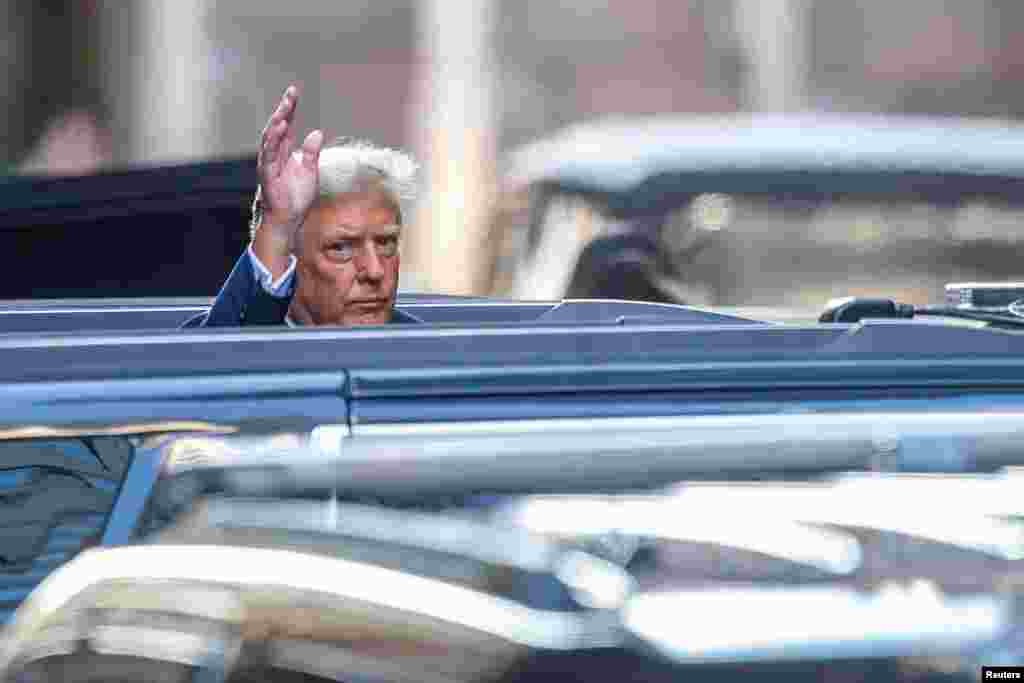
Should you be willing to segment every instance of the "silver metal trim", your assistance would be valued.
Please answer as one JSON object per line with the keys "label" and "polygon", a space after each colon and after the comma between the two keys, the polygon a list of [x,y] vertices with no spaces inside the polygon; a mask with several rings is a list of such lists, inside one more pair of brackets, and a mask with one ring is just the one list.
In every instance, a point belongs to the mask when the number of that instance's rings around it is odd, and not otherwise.
{"label": "silver metal trim", "polygon": [[[189,341],[252,342],[265,342],[271,339],[317,339],[322,340],[356,338],[378,339],[395,337],[428,338],[499,336],[529,336],[565,334],[567,328],[575,334],[598,332],[609,334],[634,334],[642,330],[664,332],[665,323],[629,326],[573,324],[567,322],[565,328],[531,326],[532,321],[520,321],[521,327],[513,327],[517,321],[510,321],[510,327],[480,327],[476,323],[467,321],[464,328],[434,328],[428,323],[421,325],[390,325],[386,329],[374,328],[307,327],[293,328],[273,326],[261,332],[212,333],[206,328],[166,330],[159,334],[127,335],[102,335],[78,336],[74,334],[48,333],[41,338],[38,332],[9,333],[0,338],[0,348],[31,348],[150,345],[159,344],[181,344]],[[680,327],[688,326],[705,330],[714,329],[716,325],[680,323]],[[728,325],[728,329],[735,329],[735,325]]]}
{"label": "silver metal trim", "polygon": [[674,660],[687,663],[744,662],[950,654],[961,654],[966,647],[987,643],[1005,633],[1010,625],[1011,608],[1007,601],[989,596],[944,597],[925,581],[907,587],[889,586],[874,594],[864,594],[854,590],[830,588],[730,588],[638,594],[632,598],[623,613],[626,627]]}
{"label": "silver metal trim", "polygon": [[1024,435],[1024,411],[985,412],[977,411],[933,412],[863,412],[798,413],[776,413],[583,418],[550,418],[511,420],[450,421],[385,424],[352,424],[352,437],[389,437],[460,436],[481,434],[499,435],[570,432],[604,432],[619,433],[644,430],[677,431],[683,441],[690,436],[704,436],[700,430],[710,430],[719,435],[727,435],[731,430],[746,428],[785,430],[773,432],[772,441],[783,441],[796,435],[821,433],[823,442],[833,440],[836,429],[849,428],[860,438],[886,443],[906,432],[949,435],[957,430],[966,430],[978,427],[999,426],[1011,433]]}
{"label": "silver metal trim", "polygon": [[[484,562],[490,562],[531,571],[547,571],[551,569],[560,550],[545,537],[533,534],[522,527],[510,526],[503,527],[453,515],[422,513],[361,504],[337,503],[334,515],[325,515],[323,504],[316,502],[277,500],[270,502],[246,499],[214,499],[205,501],[199,512],[202,525],[224,528],[262,528],[280,530],[312,531],[370,539],[377,542],[444,552]],[[597,573],[605,566],[598,558],[578,554],[574,565],[580,573],[587,571]]]}
{"label": "silver metal trim", "polygon": [[353,436],[352,429],[349,424],[331,424],[329,425],[320,425],[313,428],[310,433],[309,442],[310,447],[316,457],[335,458],[341,457],[345,442]]}
{"label": "silver metal trim", "polygon": [[[1012,561],[1024,559],[1024,524],[1014,518],[1024,517],[1024,504],[1018,495],[1024,477],[1017,473],[996,475],[845,475],[821,482],[774,484],[684,483],[667,495],[635,496],[538,496],[518,499],[495,511],[495,518],[540,533],[568,536],[616,534],[652,538],[710,542],[767,553],[841,574],[855,571],[860,555],[858,543],[844,532],[814,528],[821,526],[868,529],[902,534],[959,547]],[[844,549],[841,538],[854,546]]]}
{"label": "silver metal trim", "polygon": [[585,497],[575,498],[541,497],[516,500],[497,510],[494,517],[497,521],[520,526],[533,532],[563,538],[618,536],[717,544],[780,558],[837,575],[848,575],[860,567],[862,556],[861,548],[856,538],[841,532],[814,528],[796,519],[788,519],[758,510],[753,514],[746,512],[749,508],[724,506],[705,510],[678,510],[671,500],[653,496],[647,499],[628,498],[624,499]]}
{"label": "silver metal trim", "polygon": [[[500,421],[443,422],[389,425],[355,425],[339,462],[340,484],[350,492],[451,488],[485,490],[490,487],[544,492],[577,490],[601,481],[606,486],[649,488],[728,471],[737,472],[872,470],[927,470],[947,472],[1024,465],[1024,411],[984,412],[947,412],[800,413]],[[954,457],[935,462],[926,445],[937,437],[952,446]],[[581,476],[566,477],[569,466]]]}
{"label": "silver metal trim", "polygon": [[586,619],[574,613],[537,610],[503,598],[448,583],[352,561],[290,551],[256,548],[169,544],[119,547],[87,551],[50,575],[17,610],[0,645],[0,674],[8,669],[46,621],[89,588],[108,581],[184,581],[238,588],[300,590],[367,605],[390,612],[449,623],[517,645],[559,650],[588,646]]}

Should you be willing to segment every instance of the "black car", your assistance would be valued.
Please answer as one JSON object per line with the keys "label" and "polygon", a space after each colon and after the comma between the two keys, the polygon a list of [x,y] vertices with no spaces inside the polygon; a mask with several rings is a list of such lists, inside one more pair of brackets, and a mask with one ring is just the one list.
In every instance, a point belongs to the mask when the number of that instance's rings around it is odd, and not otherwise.
{"label": "black car", "polygon": [[[558,299],[543,302],[407,294],[397,304],[424,324],[377,327],[177,329],[210,299],[16,300],[0,305],[0,560],[1,674],[9,680],[678,680],[683,677],[772,675],[780,679],[960,680],[976,677],[982,665],[1020,664],[1018,467],[1024,462],[1024,336],[1015,287],[961,287],[953,301],[924,306],[883,299],[820,303],[824,321],[778,323],[725,311],[651,302]],[[116,214],[117,194],[109,195],[102,215]]]}
{"label": "black car", "polygon": [[[1014,578],[1020,550],[1011,466],[1020,465],[1024,337],[1001,315],[966,327],[941,317],[798,325],[766,323],[678,306],[605,302],[532,303],[408,300],[401,304],[429,321],[420,327],[176,330],[160,319],[154,329],[53,331],[54,321],[82,315],[73,308],[11,309],[23,331],[35,320],[50,331],[8,333],[2,337],[6,524],[3,528],[7,609],[16,609],[4,640],[8,670],[51,680],[144,680],[158,669],[182,676],[208,671],[286,679],[295,674],[342,680],[409,680],[429,666],[439,680],[481,680],[488,677],[665,677],[775,671],[784,678],[829,672],[905,681],[923,671],[972,676],[979,665],[1017,659]],[[789,485],[855,472],[981,473],[979,480],[881,480],[811,492],[800,507],[780,508]],[[102,321],[133,316],[140,328],[154,314],[186,318],[192,307],[109,306]],[[703,479],[741,487],[750,503],[726,485],[681,508],[671,487]],[[531,515],[535,495],[574,497],[539,501],[548,511]],[[673,615],[698,614],[686,629]],[[795,620],[780,631],[779,609]],[[595,507],[574,496],[598,494]]]}

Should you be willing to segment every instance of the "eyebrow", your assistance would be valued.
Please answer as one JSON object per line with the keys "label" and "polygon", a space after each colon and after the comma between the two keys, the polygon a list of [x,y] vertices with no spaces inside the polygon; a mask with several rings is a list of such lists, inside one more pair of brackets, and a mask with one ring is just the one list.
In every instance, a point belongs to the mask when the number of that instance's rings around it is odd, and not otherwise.
{"label": "eyebrow", "polygon": [[[353,237],[352,233],[363,230],[354,226],[343,224],[339,224],[331,227],[325,235],[329,238],[336,238],[340,237],[349,238]],[[377,226],[368,229],[366,233],[370,236],[389,236],[397,234],[401,232],[403,226],[396,224],[391,224],[387,225]]]}

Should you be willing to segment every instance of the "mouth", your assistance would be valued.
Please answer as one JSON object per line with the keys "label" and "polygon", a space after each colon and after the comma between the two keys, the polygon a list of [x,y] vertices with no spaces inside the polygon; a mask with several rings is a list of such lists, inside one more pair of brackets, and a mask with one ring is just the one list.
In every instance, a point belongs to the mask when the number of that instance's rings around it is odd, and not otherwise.
{"label": "mouth", "polygon": [[354,308],[361,311],[374,311],[383,308],[389,304],[389,300],[385,298],[379,299],[364,299],[352,301],[350,305]]}

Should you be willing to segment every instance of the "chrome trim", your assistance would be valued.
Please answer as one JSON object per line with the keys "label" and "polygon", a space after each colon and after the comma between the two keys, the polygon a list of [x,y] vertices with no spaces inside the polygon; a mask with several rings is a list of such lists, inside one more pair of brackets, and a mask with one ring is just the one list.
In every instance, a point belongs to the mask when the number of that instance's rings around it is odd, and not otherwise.
{"label": "chrome trim", "polygon": [[[309,531],[368,539],[378,542],[449,553],[478,560],[531,571],[549,571],[562,550],[545,537],[533,534],[520,527],[503,527],[450,515],[421,513],[368,505],[341,503],[330,504],[286,500],[214,499],[204,501],[196,514],[202,528],[259,528],[286,531]],[[588,573],[598,574],[604,568],[597,557],[574,557],[577,574]],[[619,582],[624,580],[624,573],[616,568]]]}
{"label": "chrome trim", "polygon": [[[462,476],[469,486],[501,485],[502,480],[524,486],[531,480],[546,491],[559,483],[563,485],[623,477],[622,486],[635,486],[647,471],[654,486],[724,471],[837,470],[888,470],[932,468],[949,471],[1024,464],[1024,411],[978,412],[928,412],[793,413],[580,419],[576,418],[368,425],[354,424],[340,464],[342,470],[358,468],[367,481],[352,482],[359,487],[373,479],[385,486],[418,478],[423,485],[455,485]],[[927,449],[935,438],[953,448],[936,463]],[[369,467],[371,461],[390,463],[392,476],[383,478]],[[566,478],[567,460],[582,477]],[[392,465],[402,462],[401,474]]]}
{"label": "chrome trim", "polygon": [[[74,653],[81,639],[80,630],[74,626],[55,626],[49,627],[34,635],[31,641],[27,643],[21,650],[19,657],[25,661],[33,661],[49,657],[69,655]],[[0,680],[3,680],[2,675],[4,670],[0,669]]]}
{"label": "chrome trim", "polygon": [[[1018,494],[1024,478],[1020,473],[993,475],[864,474],[842,475],[819,482],[774,484],[687,483],[676,486],[667,494],[646,496],[538,496],[516,500],[497,510],[495,518],[540,533],[568,536],[616,534],[718,543],[776,555],[841,574],[853,572],[859,563],[859,544],[847,534],[815,527],[861,528],[903,534],[959,547],[1012,561],[1024,559],[1024,524],[1017,518],[1024,517],[1024,503]],[[855,546],[843,547],[842,539]]]}
{"label": "chrome trim", "polygon": [[[1024,436],[1024,411],[983,412],[975,411],[940,412],[864,412],[821,413],[810,412],[730,415],[699,415],[587,418],[549,418],[516,420],[429,422],[389,424],[352,424],[352,435],[356,437],[390,437],[436,435],[546,433],[562,431],[600,431],[617,433],[642,430],[679,430],[680,440],[695,441],[700,435],[697,430],[714,430],[710,435],[717,436],[737,428],[783,430],[774,432],[770,439],[761,439],[766,443],[783,442],[795,435],[815,434],[825,430],[819,441],[833,441],[841,437],[856,436],[858,440],[871,439],[888,448],[892,440],[905,436],[901,431],[932,433],[948,436],[957,431],[976,430],[986,427],[993,433],[1000,426],[1007,435]],[[836,435],[835,430],[850,427],[849,433]]]}
{"label": "chrome trim", "polygon": [[208,633],[196,633],[138,626],[102,625],[90,630],[88,640],[90,649],[101,654],[143,657],[195,666],[230,659],[239,646],[235,639],[211,637]]}
{"label": "chrome trim", "polygon": [[[438,670],[440,664],[435,660],[417,667],[397,657],[375,657],[356,654],[343,648],[330,644],[299,640],[276,639],[269,643],[267,655],[270,664],[278,668],[311,674],[328,680],[398,683],[452,683],[459,680],[478,680],[482,677],[471,674],[461,678],[448,667]],[[478,665],[485,672],[487,667]]]}
{"label": "chrome trim", "polygon": [[857,539],[845,533],[809,527],[798,520],[789,520],[768,514],[767,518],[740,513],[747,508],[727,506],[698,512],[677,510],[668,500],[653,497],[647,500],[628,499],[572,498],[539,497],[512,502],[495,512],[495,520],[520,526],[531,531],[564,538],[597,537],[615,535],[700,543],[713,543],[777,557],[839,575],[848,575],[861,567],[862,551]]}
{"label": "chrome trim", "polygon": [[[111,334],[106,335],[92,334],[88,335],[28,332],[7,334],[0,338],[0,348],[31,348],[152,345],[163,344],[180,344],[199,341],[242,342],[265,342],[270,339],[309,340],[346,339],[354,337],[374,339],[387,339],[399,336],[414,338],[563,335],[568,327],[575,334],[598,332],[608,334],[635,334],[637,330],[648,329],[663,332],[666,323],[640,324],[628,326],[566,323],[564,327],[537,327],[530,321],[510,322],[508,327],[480,327],[477,323],[466,321],[465,327],[447,328],[432,327],[429,323],[420,325],[388,325],[385,330],[377,326],[357,329],[331,326],[291,328],[272,326],[258,332],[227,332],[230,328],[217,328],[218,332],[211,332],[209,328],[194,328],[166,330],[159,334],[148,333],[139,335]],[[677,326],[711,329],[716,326],[705,324],[688,324],[680,322]],[[807,328],[817,328],[819,325],[807,324]],[[727,325],[732,330],[736,325]]]}
{"label": "chrome trim", "polygon": [[985,644],[1004,634],[1010,626],[1011,610],[1009,602],[991,596],[948,598],[936,592],[930,584],[920,582],[909,587],[888,586],[873,594],[838,588],[730,588],[638,594],[631,599],[623,612],[626,628],[675,661],[687,663],[743,662],[962,654],[966,648]]}
{"label": "chrome trim", "polygon": [[881,476],[836,478],[833,483],[755,487],[717,485],[680,487],[666,503],[675,515],[711,515],[734,509],[756,510],[759,520],[786,519],[810,524],[869,529],[899,533],[969,549],[1011,561],[1024,559],[1024,523],[999,517],[1024,515],[1024,504],[1019,497],[1020,477],[917,476],[888,474]]}
{"label": "chrome trim", "polygon": [[309,440],[310,447],[316,455],[328,458],[336,458],[341,457],[346,440],[353,436],[353,429],[348,423],[320,425],[313,428],[310,433]]}
{"label": "chrome trim", "polygon": [[457,626],[521,646],[560,650],[587,647],[590,643],[586,619],[580,614],[533,609],[513,601],[452,584],[361,563],[290,551],[255,548],[193,545],[148,545],[89,550],[49,576],[16,612],[0,645],[0,673],[6,672],[49,619],[90,588],[109,581],[149,582],[178,581],[264,591],[299,590],[370,606],[403,621],[411,616]]}
{"label": "chrome trim", "polygon": [[568,551],[559,557],[554,565],[554,575],[570,589],[575,600],[585,607],[608,610],[621,608],[635,588],[635,580],[617,565],[579,551]]}

